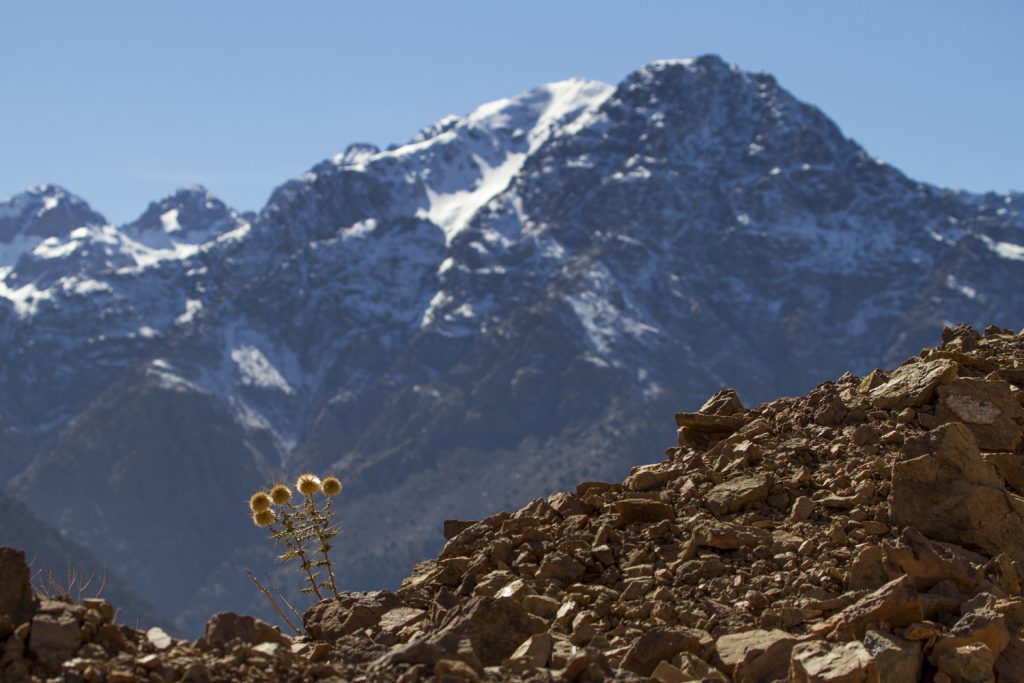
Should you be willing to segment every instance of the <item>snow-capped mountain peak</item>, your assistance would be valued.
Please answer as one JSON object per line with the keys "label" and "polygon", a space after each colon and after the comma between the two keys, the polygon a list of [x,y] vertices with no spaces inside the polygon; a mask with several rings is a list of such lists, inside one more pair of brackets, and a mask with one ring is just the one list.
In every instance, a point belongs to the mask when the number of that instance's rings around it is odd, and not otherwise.
{"label": "snow-capped mountain peak", "polygon": [[0,200],[0,268],[13,265],[22,254],[32,249],[46,238],[54,237],[65,238],[75,229],[84,226],[99,226],[106,222],[103,216],[93,211],[85,201],[61,187],[54,185],[39,185],[6,199]]}

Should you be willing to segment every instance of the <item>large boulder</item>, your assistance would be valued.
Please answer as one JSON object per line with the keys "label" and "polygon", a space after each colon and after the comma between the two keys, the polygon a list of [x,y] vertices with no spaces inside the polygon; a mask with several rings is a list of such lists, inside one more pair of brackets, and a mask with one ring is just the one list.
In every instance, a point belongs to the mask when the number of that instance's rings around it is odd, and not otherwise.
{"label": "large boulder", "polygon": [[323,600],[309,608],[303,615],[303,624],[308,634],[323,641],[333,642],[342,637],[370,627],[377,627],[383,615],[394,609],[407,606],[398,596],[388,591],[373,591],[362,593],[343,593],[339,598]]}
{"label": "large boulder", "polygon": [[1020,404],[1012,393],[1009,382],[972,378],[957,378],[949,384],[938,388],[939,402],[936,416],[943,420],[956,420],[965,423],[974,435],[980,450],[997,451],[1014,451],[1021,442],[1021,422],[1024,417]]}
{"label": "large boulder", "polygon": [[740,511],[750,504],[767,500],[771,484],[767,475],[762,473],[735,477],[712,488],[707,495],[705,502],[710,512],[716,516],[720,516]]}
{"label": "large boulder", "polygon": [[31,620],[34,610],[34,604],[30,578],[30,570],[25,560],[24,551],[9,547],[0,547],[0,614],[9,614],[12,624],[16,625]]}
{"label": "large boulder", "polygon": [[462,640],[468,640],[475,655],[484,666],[500,665],[504,660],[508,659],[527,638],[545,631],[547,625],[543,620],[528,613],[520,604],[509,598],[494,598],[479,596],[469,600],[451,613],[430,641],[446,649],[456,647]]}
{"label": "large boulder", "polygon": [[870,390],[870,400],[878,408],[895,410],[922,405],[932,398],[937,387],[950,382],[957,376],[958,364],[948,359],[940,359],[932,362],[917,362],[904,365],[892,373],[887,381]]}
{"label": "large boulder", "polygon": [[221,612],[213,615],[206,625],[204,640],[207,646],[217,646],[222,647],[236,639],[246,643],[255,645],[266,642],[289,645],[292,641],[278,629],[254,617],[228,612]]}
{"label": "large boulder", "polygon": [[971,430],[963,424],[955,422],[945,424],[918,438],[907,442],[904,453],[913,457],[898,461],[893,465],[891,490],[889,498],[891,522],[899,526],[912,526],[930,538],[954,543],[995,556],[1004,552],[1018,560],[1024,559],[1024,499],[1004,489],[1002,477],[982,458]]}
{"label": "large boulder", "polygon": [[788,673],[791,653],[800,638],[781,630],[761,630],[757,629],[721,636],[716,643],[717,662],[722,670],[731,675],[737,683],[751,683],[781,679],[785,679]]}
{"label": "large boulder", "polygon": [[797,644],[792,650],[789,675],[789,680],[795,683],[879,683],[879,668],[871,654],[860,642],[856,641],[839,644],[829,643],[819,640]]}

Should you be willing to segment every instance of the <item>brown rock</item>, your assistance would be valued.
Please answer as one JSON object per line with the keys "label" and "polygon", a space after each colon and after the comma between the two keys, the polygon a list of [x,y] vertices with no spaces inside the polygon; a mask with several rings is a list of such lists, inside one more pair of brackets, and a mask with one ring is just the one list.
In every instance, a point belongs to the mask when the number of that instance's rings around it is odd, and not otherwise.
{"label": "brown rock", "polygon": [[923,661],[923,649],[920,642],[912,642],[895,635],[875,630],[867,630],[862,643],[878,665],[879,683],[900,683],[919,680]]}
{"label": "brown rock", "polygon": [[58,614],[47,614],[37,613],[32,619],[28,646],[29,652],[45,665],[51,668],[68,659],[78,650],[82,643],[79,621],[69,611]]}
{"label": "brown rock", "polygon": [[868,650],[859,642],[855,641],[839,644],[829,643],[819,640],[796,644],[792,651],[790,663],[789,680],[795,683],[879,683],[879,668]]}
{"label": "brown rock", "polygon": [[430,640],[443,646],[457,639],[468,639],[474,652],[484,666],[500,665],[507,658],[530,636],[543,632],[547,628],[544,621],[530,614],[518,603],[510,599],[498,599],[479,596],[472,598],[461,605],[448,616],[441,627]]}
{"label": "brown rock", "polygon": [[399,631],[407,626],[418,622],[425,618],[427,614],[425,610],[409,607],[396,607],[386,612],[381,616],[378,624],[379,628],[385,631]]}
{"label": "brown rock", "polygon": [[724,550],[734,550],[744,547],[755,547],[761,545],[771,545],[772,541],[771,533],[765,530],[750,526],[705,519],[695,524],[693,530],[695,537],[699,537],[701,544],[708,547]]}
{"label": "brown rock", "polygon": [[810,498],[806,496],[799,496],[794,502],[790,514],[790,520],[800,522],[808,520],[815,509],[815,502]]}
{"label": "brown rock", "polygon": [[962,423],[949,423],[938,427],[912,443],[908,442],[908,452],[925,451],[924,455],[896,462],[893,466],[893,480],[889,499],[891,520],[896,526],[913,526],[928,537],[980,549],[992,556],[1005,552],[1017,559],[1024,558],[1024,498],[1008,492],[1002,487],[1002,479],[981,457],[971,431]]}
{"label": "brown rock", "polygon": [[503,666],[519,671],[531,667],[538,668],[548,666],[554,640],[550,634],[543,633],[530,636],[516,649]]}
{"label": "brown rock", "polygon": [[835,640],[861,639],[868,624],[882,622],[895,626],[904,626],[923,619],[923,610],[912,578],[903,576],[887,583],[835,615],[826,622],[830,639]]}
{"label": "brown rock", "polygon": [[1016,636],[1010,639],[1007,646],[997,659],[994,668],[998,680],[1003,683],[1024,683],[1024,640]]}
{"label": "brown rock", "polygon": [[624,487],[630,490],[641,492],[656,489],[668,482],[684,475],[687,471],[682,468],[666,468],[659,464],[636,467],[624,482]]}
{"label": "brown rock", "polygon": [[847,578],[847,588],[851,590],[874,590],[886,583],[890,578],[884,566],[882,548],[874,544],[866,544],[859,549],[850,567]]}
{"label": "brown rock", "polygon": [[[1004,616],[996,610],[996,600],[989,595],[989,599],[965,614],[954,624],[945,637],[940,638],[935,644],[932,655],[933,661],[938,662],[943,653],[957,649],[964,645],[982,643],[988,648],[992,656],[990,667],[1008,644],[1010,636],[1007,629]],[[977,597],[973,602],[977,602]]]}
{"label": "brown rock", "polygon": [[467,521],[451,519],[443,521],[443,536],[446,541],[449,541],[466,529],[475,524],[475,521]]}
{"label": "brown rock", "polygon": [[578,495],[570,492],[563,491],[554,493],[548,498],[548,502],[554,510],[558,512],[563,518],[581,514],[587,514],[588,508],[583,504]]}
{"label": "brown rock", "polygon": [[621,664],[621,668],[643,676],[650,676],[659,663],[670,659],[681,652],[688,652],[698,656],[704,656],[704,651],[701,634],[684,628],[656,628],[646,632],[637,639],[626,653]]}
{"label": "brown rock", "polygon": [[212,615],[206,626],[204,640],[208,646],[223,646],[237,638],[246,643],[254,645],[265,642],[279,643],[283,645],[289,645],[291,640],[278,629],[250,616],[227,612],[223,612]]}
{"label": "brown rock", "polygon": [[945,674],[953,681],[959,683],[995,683],[994,667],[996,660],[994,653],[984,643],[969,643],[945,650],[933,657],[940,674]]}
{"label": "brown rock", "polygon": [[663,520],[672,520],[675,516],[675,510],[670,506],[660,501],[645,499],[624,499],[615,501],[614,507],[623,524],[640,523],[651,523]]}
{"label": "brown rock", "polygon": [[737,476],[712,488],[708,494],[705,502],[710,512],[716,516],[720,516],[742,510],[749,504],[766,500],[770,489],[771,483],[767,475],[763,474]]}
{"label": "brown rock", "polygon": [[581,578],[585,572],[585,566],[572,558],[560,552],[553,552],[545,555],[534,578],[541,579],[555,579],[567,583],[571,583]]}
{"label": "brown rock", "polygon": [[982,571],[971,563],[963,551],[958,552],[956,546],[932,542],[913,527],[904,528],[897,542],[883,542],[882,547],[886,561],[914,579],[915,585],[919,590],[928,590],[940,582],[951,579],[961,593],[972,593],[984,577]]}
{"label": "brown rock", "polygon": [[869,396],[872,403],[878,408],[895,410],[922,405],[929,401],[939,385],[949,383],[956,377],[959,366],[954,362],[943,358],[932,362],[918,362],[902,366],[892,373],[887,381],[871,390]]}
{"label": "brown rock", "polygon": [[726,416],[744,412],[745,409],[736,391],[730,388],[726,388],[717,392],[704,403],[698,412],[704,414]]}
{"label": "brown rock", "polygon": [[1020,421],[1024,420],[1024,413],[1012,393],[1009,382],[971,378],[959,378],[947,385],[939,388],[939,406],[936,416],[943,420],[958,420],[966,424],[974,434],[979,448],[983,450],[1000,451],[1014,451],[1021,442]]}
{"label": "brown rock", "polygon": [[25,561],[25,555],[22,550],[9,547],[0,547],[0,613],[9,615],[14,626],[31,620],[34,610],[30,571]]}
{"label": "brown rock", "polygon": [[315,638],[329,642],[334,642],[343,636],[355,633],[369,627],[376,627],[382,615],[391,610],[406,605],[397,595],[388,591],[375,591],[363,593],[343,593],[338,599],[325,599],[309,608],[303,615],[303,623],[308,634]]}
{"label": "brown rock", "polygon": [[800,639],[782,630],[751,630],[722,636],[716,641],[716,657],[721,669],[732,676],[737,683],[751,683],[784,679],[788,674],[791,651]]}

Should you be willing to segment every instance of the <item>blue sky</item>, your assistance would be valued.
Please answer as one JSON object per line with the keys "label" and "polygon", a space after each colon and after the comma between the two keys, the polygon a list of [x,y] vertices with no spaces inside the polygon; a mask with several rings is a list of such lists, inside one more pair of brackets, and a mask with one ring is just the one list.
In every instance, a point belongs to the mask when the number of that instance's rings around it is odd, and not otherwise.
{"label": "blue sky", "polygon": [[614,83],[648,61],[714,52],[748,70],[772,72],[793,94],[822,108],[851,138],[919,180],[972,190],[1024,190],[1024,3],[1010,0],[979,3],[934,1],[790,2],[602,1],[430,2],[263,2],[259,0],[148,2],[5,0],[0,5],[0,198],[42,182],[62,183],[116,223],[131,220],[151,202],[181,186],[200,183],[238,209],[259,209],[275,186],[353,142],[402,143],[429,122],[544,83],[577,75]]}

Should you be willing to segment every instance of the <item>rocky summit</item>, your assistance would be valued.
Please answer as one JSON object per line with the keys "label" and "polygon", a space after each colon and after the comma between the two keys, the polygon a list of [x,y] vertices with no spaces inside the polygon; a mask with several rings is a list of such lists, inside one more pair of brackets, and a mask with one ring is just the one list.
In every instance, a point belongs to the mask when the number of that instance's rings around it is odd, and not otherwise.
{"label": "rocky summit", "polygon": [[314,605],[303,614],[305,634],[293,638],[252,617],[222,612],[210,618],[203,636],[192,642],[172,638],[157,627],[147,631],[115,625],[111,604],[96,598],[78,603],[32,595],[22,553],[0,548],[0,679],[20,680],[119,681],[347,680],[358,681],[636,681],[967,682],[1024,680],[1024,496],[1024,409],[1024,335],[991,327],[983,334],[962,325],[944,329],[941,347],[926,349],[894,370],[842,376],[799,398],[782,398],[747,409],[733,390],[716,392],[698,411],[677,413],[678,441],[660,462],[636,467],[622,483],[590,482],[476,522],[450,520],[443,525],[447,543],[437,558],[420,563],[396,591],[350,592]]}

